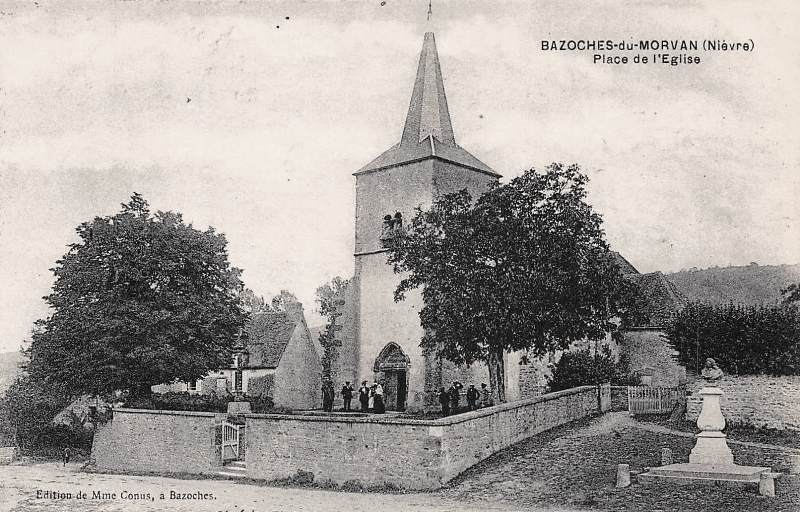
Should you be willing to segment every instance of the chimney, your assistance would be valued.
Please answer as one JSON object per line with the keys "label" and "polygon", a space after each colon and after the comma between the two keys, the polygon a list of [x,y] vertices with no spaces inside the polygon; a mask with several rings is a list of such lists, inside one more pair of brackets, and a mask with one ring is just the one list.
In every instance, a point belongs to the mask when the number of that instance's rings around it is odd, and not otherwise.
{"label": "chimney", "polygon": [[303,306],[301,302],[297,301],[287,301],[284,305],[287,317],[297,323],[303,323],[305,322]]}

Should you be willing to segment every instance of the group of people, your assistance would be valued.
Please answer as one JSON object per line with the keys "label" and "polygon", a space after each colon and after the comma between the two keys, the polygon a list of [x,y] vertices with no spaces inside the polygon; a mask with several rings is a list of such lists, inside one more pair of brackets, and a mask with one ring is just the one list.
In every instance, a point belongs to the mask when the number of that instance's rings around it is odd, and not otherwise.
{"label": "group of people", "polygon": [[[353,410],[351,406],[352,400],[357,392],[360,405],[361,412],[371,412],[379,414],[385,413],[385,406],[383,398],[383,387],[381,383],[376,381],[370,386],[365,379],[357,391],[348,381],[346,381],[340,392],[344,404],[343,411],[348,412]],[[443,416],[459,413],[461,394],[464,387],[460,382],[454,380],[449,389],[441,387],[437,397],[442,409]],[[480,391],[471,383],[465,393],[468,411],[472,411],[482,407],[493,406],[490,391],[486,384],[482,382]],[[335,395],[332,379],[326,378],[322,385],[323,411],[332,412]]]}
{"label": "group of people", "polygon": [[[453,381],[450,389],[441,386],[438,397],[442,410],[443,417],[453,414],[458,414],[461,395],[463,385],[457,381]],[[476,389],[474,384],[470,384],[465,394],[468,410],[472,411],[482,407],[487,407],[492,405],[491,393],[486,384],[482,382],[480,390]]]}
{"label": "group of people", "polygon": [[[376,381],[369,387],[366,380],[361,382],[361,386],[357,391],[361,409],[361,412],[372,412],[380,414],[385,413],[385,405],[383,399],[383,388],[382,384]],[[327,412],[331,412],[333,407],[334,397],[334,388],[331,379],[326,379],[323,383],[322,389],[323,405],[323,410]],[[342,397],[344,406],[343,409],[346,413],[352,411],[351,403],[356,391],[348,380],[346,381],[340,392]]]}

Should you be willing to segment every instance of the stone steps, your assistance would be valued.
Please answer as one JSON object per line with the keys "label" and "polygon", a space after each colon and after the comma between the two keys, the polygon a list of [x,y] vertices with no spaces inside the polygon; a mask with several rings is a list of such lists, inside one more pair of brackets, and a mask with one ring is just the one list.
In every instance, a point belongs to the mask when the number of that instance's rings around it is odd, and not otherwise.
{"label": "stone steps", "polygon": [[235,460],[225,464],[221,470],[216,472],[217,475],[222,476],[228,478],[247,478],[247,469],[245,461]]}

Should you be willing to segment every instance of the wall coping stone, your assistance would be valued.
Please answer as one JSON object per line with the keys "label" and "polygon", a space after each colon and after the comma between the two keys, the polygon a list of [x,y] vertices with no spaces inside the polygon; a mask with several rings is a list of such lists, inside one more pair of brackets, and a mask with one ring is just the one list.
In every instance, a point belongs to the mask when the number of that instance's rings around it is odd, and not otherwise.
{"label": "wall coping stone", "polygon": [[218,415],[226,416],[226,413],[220,413],[197,411],[186,411],[164,410],[137,409],[131,408],[115,408],[114,411],[115,415],[119,413],[138,414],[150,414],[165,415],[210,417],[214,417]]}
{"label": "wall coping stone", "polygon": [[558,399],[563,397],[576,395],[589,391],[596,392],[597,386],[591,385],[578,387],[542,395],[524,400],[514,401],[443,418],[433,419],[424,419],[381,417],[362,417],[324,416],[317,415],[253,413],[244,415],[247,418],[281,420],[291,420],[315,422],[350,423],[371,423],[428,426],[447,426],[457,424],[506,411],[525,407],[535,404]]}
{"label": "wall coping stone", "polygon": [[[597,386],[587,385],[545,394],[528,399],[510,402],[438,419],[423,419],[365,416],[357,417],[312,415],[296,414],[254,413],[244,414],[244,418],[283,420],[294,420],[316,422],[398,424],[426,426],[448,426],[503,412],[582,393],[597,390]],[[142,414],[205,417],[213,418],[224,413],[193,411],[157,410],[126,408],[116,408],[113,413]]]}

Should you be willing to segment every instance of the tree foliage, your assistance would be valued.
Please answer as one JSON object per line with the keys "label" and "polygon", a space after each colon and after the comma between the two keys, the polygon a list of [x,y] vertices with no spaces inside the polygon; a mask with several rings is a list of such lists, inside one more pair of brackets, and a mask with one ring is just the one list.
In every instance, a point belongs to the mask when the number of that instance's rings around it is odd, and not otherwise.
{"label": "tree foliage", "polygon": [[748,306],[733,304],[718,306],[694,302],[687,305],[673,320],[665,332],[670,343],[678,353],[679,363],[699,373],[706,359],[712,357],[726,373],[741,374],[800,375],[800,311],[796,306],[785,304],[763,306]]}
{"label": "tree foliage", "polygon": [[31,380],[41,382],[50,389],[60,389],[68,395],[108,395],[117,390],[128,390],[136,394],[148,394],[151,385],[179,380],[191,381],[228,364],[234,339],[248,318],[240,303],[240,271],[229,264],[225,237],[212,229],[200,231],[184,223],[180,214],[160,211],[152,215],[146,201],[135,193],[128,204],[124,204],[120,213],[81,224],[77,229],[80,241],[69,246],[69,250],[53,269],[55,280],[52,292],[46,299],[53,313],[46,319],[39,321],[30,346],[28,370]]}
{"label": "tree foliage", "polygon": [[609,382],[615,385],[636,385],[638,380],[631,372],[628,359],[623,354],[618,362],[607,345],[603,345],[601,349],[593,353],[588,349],[564,352],[556,365],[551,365],[552,374],[548,379],[549,391],[557,391],[585,385],[594,385]]}
{"label": "tree foliage", "polygon": [[[77,447],[83,446],[85,439],[83,428],[67,429],[63,426],[56,426],[52,423],[54,419],[73,400],[58,388],[52,389],[40,381],[34,381],[25,375],[21,375],[14,381],[0,401],[0,427],[5,438],[13,440],[14,444],[26,449],[33,448],[59,447],[63,449],[63,445],[56,444],[64,441],[65,435],[73,441],[65,444]],[[71,430],[72,434],[68,436],[66,430]]]}
{"label": "tree foliage", "polygon": [[532,169],[504,185],[497,184],[475,201],[466,190],[438,198],[428,211],[418,210],[403,234],[386,239],[383,244],[389,251],[389,261],[403,277],[395,293],[395,300],[402,300],[410,290],[421,289],[425,305],[420,313],[421,323],[426,332],[421,345],[458,364],[470,364],[476,361],[487,361],[493,391],[497,400],[504,400],[503,377],[503,353],[524,349],[537,356],[568,347],[572,342],[586,338],[600,339],[618,327],[615,318],[627,318],[634,286],[624,279],[604,239],[600,218],[585,201],[587,178],[576,165],[565,166],[556,162],[540,173]]}
{"label": "tree foliage", "polygon": [[244,287],[240,294],[240,300],[243,308],[251,317],[253,314],[272,311],[271,305],[266,302],[263,296],[259,296],[252,289]]}
{"label": "tree foliage", "polygon": [[784,304],[789,304],[800,303],[800,284],[791,284],[786,288],[781,291],[782,292],[783,300]]}
{"label": "tree foliage", "polygon": [[284,312],[288,310],[293,304],[299,304],[299,301],[295,295],[291,292],[287,290],[282,289],[279,294],[272,298],[271,301],[272,310],[279,312]]}
{"label": "tree foliage", "polygon": [[329,282],[317,288],[316,294],[319,313],[327,319],[326,325],[318,338],[323,349],[322,365],[324,377],[332,378],[333,370],[337,364],[341,342],[337,337],[337,332],[343,327],[340,318],[344,313],[347,291],[352,281],[336,276]]}

